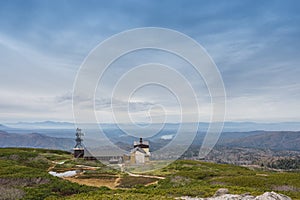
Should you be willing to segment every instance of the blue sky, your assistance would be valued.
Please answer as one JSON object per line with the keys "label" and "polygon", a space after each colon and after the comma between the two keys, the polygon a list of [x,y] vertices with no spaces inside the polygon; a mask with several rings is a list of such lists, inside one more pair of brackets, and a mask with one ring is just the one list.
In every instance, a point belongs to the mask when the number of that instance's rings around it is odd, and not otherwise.
{"label": "blue sky", "polygon": [[141,27],[161,27],[173,29],[188,35],[200,43],[214,60],[222,74],[227,94],[226,121],[259,121],[268,122],[291,121],[300,121],[300,50],[300,1],[295,1],[162,1],[44,1],[11,1],[1,0],[0,5],[0,106],[0,120],[4,122],[54,120],[73,121],[71,97],[73,82],[80,65],[89,52],[99,43],[112,35],[129,29]]}

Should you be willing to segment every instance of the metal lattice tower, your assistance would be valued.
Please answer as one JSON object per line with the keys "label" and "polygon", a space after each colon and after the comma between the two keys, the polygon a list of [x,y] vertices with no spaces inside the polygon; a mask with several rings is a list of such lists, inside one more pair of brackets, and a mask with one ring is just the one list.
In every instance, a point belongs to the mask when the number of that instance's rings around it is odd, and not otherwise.
{"label": "metal lattice tower", "polygon": [[76,131],[76,140],[75,138],[76,144],[74,148],[84,148],[82,143],[83,139],[81,138],[85,135],[84,134],[81,129],[77,128]]}

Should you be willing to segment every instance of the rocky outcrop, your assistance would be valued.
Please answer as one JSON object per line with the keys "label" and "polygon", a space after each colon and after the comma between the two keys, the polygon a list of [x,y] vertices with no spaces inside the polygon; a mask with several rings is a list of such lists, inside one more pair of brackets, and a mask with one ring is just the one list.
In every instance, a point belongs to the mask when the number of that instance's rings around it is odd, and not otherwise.
{"label": "rocky outcrop", "polygon": [[228,189],[226,188],[221,188],[219,189],[218,189],[214,195],[214,197],[217,197],[222,196],[229,193]]}
{"label": "rocky outcrop", "polygon": [[21,199],[25,194],[25,192],[23,190],[14,188],[4,187],[0,185],[0,200],[14,200]]}
{"label": "rocky outcrop", "polygon": [[291,200],[291,198],[285,195],[280,194],[273,192],[267,192],[262,195],[256,197],[255,200]]}
{"label": "rocky outcrop", "polygon": [[237,195],[231,194],[226,194],[228,193],[228,189],[224,188],[222,188],[218,190],[213,197],[208,198],[186,197],[182,197],[178,199],[187,200],[291,200],[291,198],[285,195],[276,193],[272,191],[273,192],[266,192],[263,194],[255,197],[248,194]]}

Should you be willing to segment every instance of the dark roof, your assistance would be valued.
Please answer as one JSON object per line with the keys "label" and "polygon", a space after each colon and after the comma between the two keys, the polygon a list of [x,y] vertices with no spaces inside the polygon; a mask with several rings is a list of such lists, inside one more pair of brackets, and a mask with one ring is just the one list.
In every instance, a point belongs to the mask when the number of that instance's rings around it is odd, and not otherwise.
{"label": "dark roof", "polygon": [[134,145],[134,149],[136,147],[145,148],[149,148],[149,145],[143,144],[136,144],[138,145]]}
{"label": "dark roof", "polygon": [[143,149],[139,147],[135,147],[135,148],[131,150],[131,153],[136,153],[134,152],[138,151],[144,154],[147,154]]}

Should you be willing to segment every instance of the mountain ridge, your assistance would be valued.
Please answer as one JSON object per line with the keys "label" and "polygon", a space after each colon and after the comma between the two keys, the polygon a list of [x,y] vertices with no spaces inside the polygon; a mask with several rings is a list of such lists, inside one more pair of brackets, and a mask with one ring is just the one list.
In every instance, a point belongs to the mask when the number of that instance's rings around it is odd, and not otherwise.
{"label": "mountain ridge", "polygon": [[[224,123],[223,132],[240,131],[254,131],[258,130],[273,131],[300,131],[300,122],[275,122],[271,123],[257,122],[238,122],[228,121]],[[60,128],[64,128],[73,129],[76,127],[76,123],[68,122],[48,121],[32,122],[23,122],[9,123],[5,123],[2,125],[12,128],[32,129],[45,128],[51,129]],[[96,125],[101,125],[101,128],[107,129],[112,128],[116,128],[118,124],[112,123],[100,123]],[[210,123],[206,122],[198,122],[199,130],[206,131]],[[164,125],[166,129],[179,127],[180,123],[165,123]],[[127,126],[129,128],[137,128],[131,124],[124,123],[123,125]],[[162,123],[155,123],[151,125],[160,127]],[[77,124],[79,126],[83,126],[88,127],[89,123],[83,124]],[[197,122],[189,122],[190,126],[197,124]]]}
{"label": "mountain ridge", "polygon": [[73,139],[65,138],[59,138],[47,136],[39,133],[19,134],[14,133],[10,133],[3,131],[0,130],[0,147],[25,147],[38,148],[57,149],[70,151],[72,147],[73,147],[75,143]]}
{"label": "mountain ridge", "polygon": [[257,148],[261,149],[282,150],[289,150],[300,151],[300,131],[275,131],[273,132],[265,132],[265,134],[260,134],[249,136],[242,138],[234,139],[230,141],[225,142],[221,145],[224,145],[232,147],[236,147]]}

